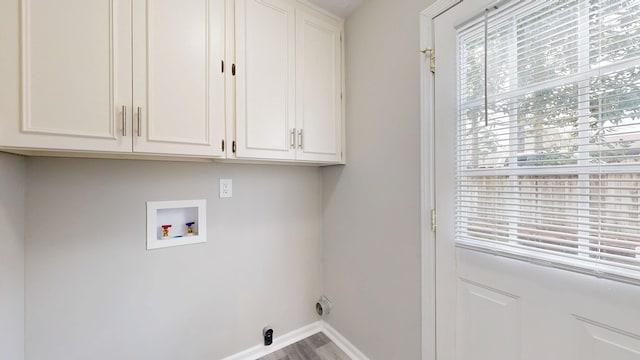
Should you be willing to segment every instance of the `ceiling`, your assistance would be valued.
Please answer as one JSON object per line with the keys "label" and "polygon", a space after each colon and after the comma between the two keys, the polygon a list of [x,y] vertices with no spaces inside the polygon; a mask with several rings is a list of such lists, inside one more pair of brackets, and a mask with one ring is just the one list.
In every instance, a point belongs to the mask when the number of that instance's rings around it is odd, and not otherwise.
{"label": "ceiling", "polygon": [[366,0],[308,0],[309,2],[314,4],[332,13],[345,18],[352,14],[355,9],[362,4]]}

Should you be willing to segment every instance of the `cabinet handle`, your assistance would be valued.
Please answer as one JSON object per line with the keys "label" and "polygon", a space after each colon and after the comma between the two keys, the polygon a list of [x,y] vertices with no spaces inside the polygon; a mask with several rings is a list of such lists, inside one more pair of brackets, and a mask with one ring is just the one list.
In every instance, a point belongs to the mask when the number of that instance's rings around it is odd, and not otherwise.
{"label": "cabinet handle", "polygon": [[295,149],[295,132],[296,132],[295,128],[291,130],[290,131],[290,149]]}
{"label": "cabinet handle", "polygon": [[298,143],[298,147],[299,149],[303,149],[303,129],[300,129],[298,132],[298,136],[299,138]]}
{"label": "cabinet handle", "polygon": [[122,108],[122,135],[126,137],[127,136],[126,132],[127,120],[127,109],[126,105],[123,105]]}
{"label": "cabinet handle", "polygon": [[142,136],[141,128],[142,118],[142,109],[141,107],[137,107],[137,136],[140,137]]}

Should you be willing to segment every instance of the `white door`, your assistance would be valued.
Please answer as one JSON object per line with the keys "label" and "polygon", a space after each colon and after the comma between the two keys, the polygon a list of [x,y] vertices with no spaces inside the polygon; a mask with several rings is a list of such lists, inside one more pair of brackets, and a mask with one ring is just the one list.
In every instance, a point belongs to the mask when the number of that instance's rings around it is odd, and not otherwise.
{"label": "white door", "polygon": [[133,0],[134,37],[133,44],[134,79],[133,112],[133,152],[211,156],[223,156],[223,142],[225,134],[225,107],[224,75],[222,67],[225,48],[225,0],[175,0],[155,1]]}
{"label": "white door", "polygon": [[295,20],[294,6],[291,2],[279,0],[237,0],[236,5],[236,123],[236,157],[241,158],[274,159],[295,159]]}
{"label": "white door", "polygon": [[[482,19],[484,10],[490,1],[464,1],[434,19],[434,46],[436,50],[434,143],[435,159],[435,198],[438,222],[436,237],[436,291],[437,359],[482,360],[513,359],[578,360],[623,360],[640,359],[640,286],[548,266],[542,261],[538,264],[456,246],[456,156],[458,97],[466,89],[458,89],[459,78],[465,76],[460,72],[458,31],[471,19]],[[631,197],[628,201],[637,201],[637,197]]]}
{"label": "white door", "polygon": [[[9,79],[2,80],[1,91],[13,94],[19,91],[21,109],[19,117],[3,118],[0,124],[0,143],[7,146],[26,148],[62,149],[114,152],[131,152],[130,123],[131,111],[131,0],[53,1],[20,0],[20,32],[7,34],[2,52],[7,54],[7,59],[20,59],[20,67],[10,70],[20,74],[21,84],[16,84]],[[9,12],[0,16],[2,21],[14,24],[17,14]],[[14,39],[19,39],[19,46],[14,46]]]}
{"label": "white door", "polygon": [[296,100],[297,160],[309,161],[340,162],[342,158],[342,106],[341,93],[342,83],[341,56],[342,28],[340,22],[325,15],[301,9],[297,9],[296,14]]}

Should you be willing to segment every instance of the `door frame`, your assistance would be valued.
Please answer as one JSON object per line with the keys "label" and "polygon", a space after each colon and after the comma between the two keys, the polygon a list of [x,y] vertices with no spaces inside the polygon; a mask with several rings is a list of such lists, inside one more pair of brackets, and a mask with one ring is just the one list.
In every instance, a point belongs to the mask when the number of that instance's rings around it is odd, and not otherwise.
{"label": "door frame", "polygon": [[436,336],[437,332],[436,313],[436,266],[435,247],[436,235],[432,230],[431,209],[436,209],[435,198],[435,176],[434,161],[436,153],[434,146],[434,96],[435,76],[431,71],[429,53],[421,50],[433,49],[434,39],[433,23],[435,18],[452,7],[462,2],[464,0],[437,0],[420,13],[420,92],[421,114],[420,120],[421,172],[421,300],[422,360],[437,360]]}

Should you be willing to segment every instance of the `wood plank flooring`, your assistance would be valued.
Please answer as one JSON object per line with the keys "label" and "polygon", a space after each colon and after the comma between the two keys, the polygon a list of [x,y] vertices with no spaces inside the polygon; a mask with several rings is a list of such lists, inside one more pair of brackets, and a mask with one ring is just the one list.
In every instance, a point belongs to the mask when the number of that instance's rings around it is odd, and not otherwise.
{"label": "wood plank flooring", "polygon": [[323,333],[320,332],[311,336],[299,341],[280,350],[279,350],[256,360],[351,360],[344,352]]}

